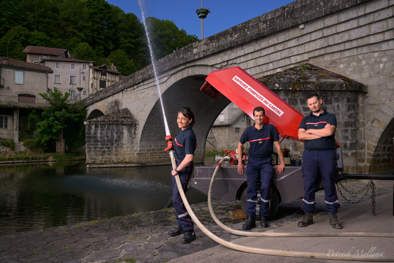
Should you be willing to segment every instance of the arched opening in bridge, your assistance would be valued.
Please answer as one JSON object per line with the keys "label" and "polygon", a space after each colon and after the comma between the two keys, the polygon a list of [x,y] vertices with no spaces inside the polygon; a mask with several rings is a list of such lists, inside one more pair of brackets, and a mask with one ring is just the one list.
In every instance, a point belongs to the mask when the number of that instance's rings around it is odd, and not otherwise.
{"label": "arched opening in bridge", "polygon": [[374,173],[387,174],[393,171],[393,153],[394,123],[394,117],[386,127],[381,135],[377,145],[376,146],[373,155],[370,168],[368,173]]}
{"label": "arched opening in bridge", "polygon": [[[196,118],[196,123],[193,129],[199,142],[195,154],[195,163],[204,161],[205,144],[208,133],[217,117],[230,102],[226,97],[222,96],[219,101],[216,101],[204,93],[199,90],[205,81],[206,75],[194,75],[182,79],[176,82],[167,89],[162,95],[163,102],[171,134],[175,137],[180,132],[176,122],[176,116],[177,112],[180,108],[185,106],[190,107],[195,114]],[[165,139],[165,133],[162,114],[159,101],[157,100],[148,117],[145,123],[141,134],[140,147],[141,152],[163,151],[166,146]],[[163,157],[168,159],[167,154]]]}
{"label": "arched opening in bridge", "polygon": [[94,119],[100,117],[104,115],[104,113],[99,110],[96,109],[92,111],[89,115],[87,119],[87,120]]}

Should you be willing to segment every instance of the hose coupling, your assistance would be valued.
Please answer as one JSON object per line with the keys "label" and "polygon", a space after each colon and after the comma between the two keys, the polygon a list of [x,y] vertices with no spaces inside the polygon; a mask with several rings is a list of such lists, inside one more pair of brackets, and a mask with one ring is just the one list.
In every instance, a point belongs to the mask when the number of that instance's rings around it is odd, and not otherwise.
{"label": "hose coupling", "polygon": [[164,151],[172,150],[173,148],[173,142],[172,144],[173,137],[171,135],[167,135],[165,138],[165,139],[167,143],[167,148],[164,149]]}

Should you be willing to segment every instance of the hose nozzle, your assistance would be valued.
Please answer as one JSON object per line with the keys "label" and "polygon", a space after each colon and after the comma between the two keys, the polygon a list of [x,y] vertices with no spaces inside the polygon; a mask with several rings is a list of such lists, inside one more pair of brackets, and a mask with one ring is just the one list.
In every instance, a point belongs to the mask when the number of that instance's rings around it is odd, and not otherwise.
{"label": "hose nozzle", "polygon": [[167,135],[165,138],[167,143],[167,148],[164,149],[164,151],[172,150],[173,149],[173,145],[172,141],[173,137],[171,135]]}

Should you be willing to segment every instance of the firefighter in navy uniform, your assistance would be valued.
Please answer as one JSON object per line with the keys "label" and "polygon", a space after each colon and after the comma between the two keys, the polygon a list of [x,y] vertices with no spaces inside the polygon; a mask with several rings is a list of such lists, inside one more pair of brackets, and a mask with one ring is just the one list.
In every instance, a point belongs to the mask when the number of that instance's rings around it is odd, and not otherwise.
{"label": "firefighter in navy uniform", "polygon": [[337,162],[335,148],[336,150],[335,134],[337,123],[336,116],[322,109],[322,101],[318,94],[311,94],[306,98],[308,106],[312,112],[303,118],[299,126],[298,137],[305,141],[304,146],[302,170],[304,185],[304,196],[302,200],[302,208],[305,213],[303,218],[298,224],[299,227],[306,227],[313,223],[313,213],[315,209],[315,191],[318,174],[320,173],[322,178],[325,195],[325,199],[326,207],[329,213],[329,224],[336,229],[342,229],[342,226],[337,217],[337,213],[339,206],[335,184],[336,166]]}
{"label": "firefighter in navy uniform", "polygon": [[263,123],[265,112],[264,108],[260,107],[256,107],[253,111],[253,116],[256,123],[252,126],[247,128],[242,135],[238,144],[238,173],[243,174],[242,154],[243,150],[243,143],[250,142],[248,163],[246,168],[247,184],[247,195],[246,210],[247,220],[243,228],[245,230],[250,230],[256,226],[255,221],[256,216],[257,192],[257,181],[260,176],[261,182],[261,187],[260,192],[261,196],[260,203],[260,208],[261,226],[265,228],[269,226],[268,221],[270,197],[272,191],[270,188],[271,180],[274,174],[274,169],[272,166],[273,145],[275,145],[280,161],[280,165],[277,166],[277,171],[278,175],[282,174],[285,166],[283,156],[278,139],[279,139],[278,134],[274,126],[270,124]]}
{"label": "firefighter in navy uniform", "polygon": [[174,176],[178,174],[183,187],[183,191],[187,191],[187,186],[193,171],[193,158],[195,149],[197,145],[197,140],[192,128],[195,122],[195,117],[193,112],[187,106],[178,110],[177,121],[178,126],[182,131],[176,136],[174,146],[175,155],[177,167],[176,170],[171,170],[172,178],[173,204],[176,210],[177,220],[177,227],[173,230],[168,231],[170,236],[176,236],[184,233],[184,237],[180,240],[182,244],[190,243],[196,239],[192,220],[187,211],[181,198]]}

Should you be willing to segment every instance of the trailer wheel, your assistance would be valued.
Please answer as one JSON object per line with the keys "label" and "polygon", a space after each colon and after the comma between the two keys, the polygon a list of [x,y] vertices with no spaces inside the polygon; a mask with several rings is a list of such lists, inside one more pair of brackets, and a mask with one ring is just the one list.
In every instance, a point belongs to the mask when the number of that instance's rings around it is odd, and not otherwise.
{"label": "trailer wheel", "polygon": [[[275,190],[272,189],[270,204],[268,220],[274,218],[277,213],[279,206],[279,198]],[[242,210],[246,213],[246,202],[247,188],[245,188],[241,196],[241,206]],[[256,215],[259,215],[260,203],[259,205],[259,201],[256,206]],[[260,190],[259,192],[258,190],[257,195],[258,201],[260,198]]]}

